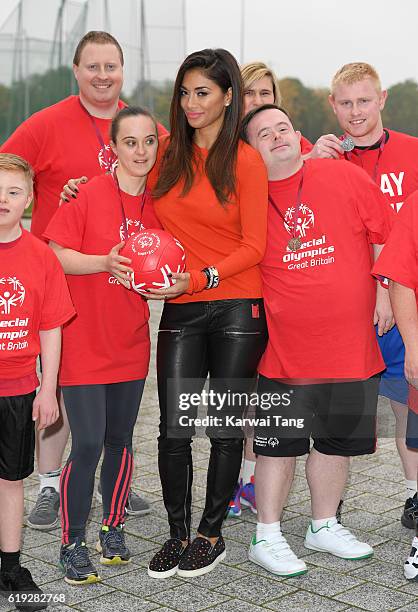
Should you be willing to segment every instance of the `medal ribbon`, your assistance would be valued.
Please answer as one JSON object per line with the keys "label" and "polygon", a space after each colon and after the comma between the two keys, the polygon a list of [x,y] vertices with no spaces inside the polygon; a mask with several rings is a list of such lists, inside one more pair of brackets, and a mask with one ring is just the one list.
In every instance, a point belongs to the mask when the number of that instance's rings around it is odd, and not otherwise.
{"label": "medal ribbon", "polygon": [[110,169],[112,165],[112,160],[108,153],[108,151],[104,142],[102,135],[98,126],[93,116],[82,103],[80,98],[78,98],[80,106],[89,118],[95,131],[97,139],[99,143],[104,156],[107,168]]}
{"label": "medal ribbon", "polygon": [[360,160],[361,167],[364,168],[362,160],[362,156],[367,152],[375,148],[378,144],[378,156],[373,169],[372,178],[375,183],[377,182],[377,173],[380,160],[386,143],[388,134],[384,129],[383,135],[377,143],[359,151],[344,152],[344,157],[350,162],[352,158],[352,154],[356,155]]}
{"label": "medal ribbon", "polygon": [[[294,219],[295,219],[293,226],[291,229],[291,234],[292,238],[297,238],[296,234],[297,224],[297,220],[299,215],[301,203],[301,197],[303,185],[305,168],[305,163],[303,163],[302,168],[301,176],[297,192],[296,204],[295,213]],[[270,193],[268,195],[268,199],[270,203],[282,219],[285,225],[290,225],[286,221],[285,216],[280,209],[274,200]]]}
{"label": "medal ribbon", "polygon": [[[125,239],[126,241],[128,238],[128,234],[127,221],[123,203],[122,194],[117,176],[115,171],[112,176],[115,182],[118,192],[119,199],[121,208],[122,220],[122,224],[124,229]],[[139,228],[141,228],[143,213],[145,204],[146,192],[146,184],[144,190],[142,194],[140,206],[140,211]]]}

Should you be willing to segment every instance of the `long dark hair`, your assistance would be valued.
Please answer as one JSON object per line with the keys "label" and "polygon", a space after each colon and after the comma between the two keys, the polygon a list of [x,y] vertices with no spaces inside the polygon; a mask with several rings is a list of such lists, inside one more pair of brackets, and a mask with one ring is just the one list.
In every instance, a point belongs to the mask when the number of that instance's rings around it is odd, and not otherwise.
{"label": "long dark hair", "polygon": [[235,171],[241,119],[243,106],[243,90],[239,66],[232,54],[223,49],[206,49],[192,53],[186,58],[180,67],[176,78],[170,110],[170,142],[162,159],[160,171],[154,194],[157,198],[162,196],[181,180],[184,181],[182,196],[187,194],[192,186],[196,166],[193,151],[193,138],[194,128],[190,127],[185,114],[180,105],[180,91],[186,72],[193,69],[200,69],[206,77],[216,83],[225,94],[232,87],[232,101],[225,109],[224,121],[216,140],[210,149],[205,165],[205,171],[218,199],[221,204],[226,204],[235,192],[236,184]]}

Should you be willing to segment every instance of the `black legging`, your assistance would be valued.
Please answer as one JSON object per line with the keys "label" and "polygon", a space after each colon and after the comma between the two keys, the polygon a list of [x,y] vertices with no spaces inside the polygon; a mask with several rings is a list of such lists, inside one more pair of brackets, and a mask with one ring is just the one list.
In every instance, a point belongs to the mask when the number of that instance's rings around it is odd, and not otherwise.
{"label": "black legging", "polygon": [[[266,345],[267,337],[264,308],[262,299],[236,299],[180,304],[165,304],[160,325],[157,352],[157,366],[160,409],[159,468],[165,506],[167,510],[171,536],[185,540],[190,537],[192,472],[191,439],[192,432],[179,426],[179,416],[186,413],[179,409],[179,398],[181,393],[201,393],[206,375],[210,374],[210,389],[221,392],[231,391],[248,392],[252,390],[257,366]],[[242,455],[242,432],[221,427],[208,429],[211,445],[205,507],[198,531],[208,537],[220,536],[222,522],[239,475]]]}
{"label": "black legging", "polygon": [[71,452],[61,475],[60,492],[62,540],[65,545],[80,537],[85,540],[85,527],[90,510],[94,486],[95,471],[104,446],[104,457],[101,470],[101,477],[103,504],[103,524],[117,526],[124,521],[126,500],[129,492],[133,468],[132,436],[137,417],[145,380],[135,380],[121,383],[89,385],[66,386],[62,389],[72,437]]}

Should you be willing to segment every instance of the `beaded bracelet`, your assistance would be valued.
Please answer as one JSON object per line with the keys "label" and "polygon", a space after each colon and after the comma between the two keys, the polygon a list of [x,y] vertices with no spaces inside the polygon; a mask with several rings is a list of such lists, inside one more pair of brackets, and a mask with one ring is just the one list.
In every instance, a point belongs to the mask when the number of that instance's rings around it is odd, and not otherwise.
{"label": "beaded bracelet", "polygon": [[202,271],[205,275],[207,279],[207,284],[206,288],[209,289],[218,287],[220,280],[218,271],[214,266],[205,267]]}

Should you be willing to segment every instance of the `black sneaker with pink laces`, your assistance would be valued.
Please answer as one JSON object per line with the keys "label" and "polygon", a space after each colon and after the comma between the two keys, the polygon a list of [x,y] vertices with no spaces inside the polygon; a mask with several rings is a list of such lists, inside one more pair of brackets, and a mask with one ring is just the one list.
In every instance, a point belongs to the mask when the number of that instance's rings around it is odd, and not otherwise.
{"label": "black sneaker with pink laces", "polygon": [[213,570],[219,562],[225,558],[226,554],[224,538],[221,535],[213,546],[208,539],[201,537],[196,537],[187,549],[180,559],[177,574],[184,577],[191,577],[203,575]]}

